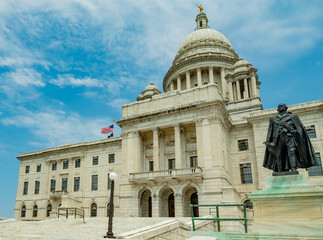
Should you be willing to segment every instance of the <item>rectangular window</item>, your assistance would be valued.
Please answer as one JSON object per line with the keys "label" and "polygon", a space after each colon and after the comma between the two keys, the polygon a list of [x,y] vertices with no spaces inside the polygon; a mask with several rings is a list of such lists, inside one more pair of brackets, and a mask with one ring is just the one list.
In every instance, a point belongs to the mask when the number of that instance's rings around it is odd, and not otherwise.
{"label": "rectangular window", "polygon": [[77,191],[79,191],[80,181],[80,177],[74,177],[74,189],[75,193]]}
{"label": "rectangular window", "polygon": [[68,178],[62,178],[62,191],[67,191],[68,182]]}
{"label": "rectangular window", "polygon": [[248,139],[244,139],[242,140],[238,140],[238,145],[239,151],[247,151],[248,149]]}
{"label": "rectangular window", "polygon": [[34,192],[35,194],[39,194],[40,184],[40,182],[39,181],[35,181],[35,191]]}
{"label": "rectangular window", "polygon": [[108,173],[108,190],[111,189],[112,180],[110,178]]}
{"label": "rectangular window", "polygon": [[108,159],[109,157],[109,163],[115,163],[115,154],[109,154]]}
{"label": "rectangular window", "polygon": [[65,161],[63,161],[63,169],[68,169],[69,165],[69,161],[67,160]]}
{"label": "rectangular window", "polygon": [[98,165],[99,161],[99,157],[97,156],[93,156],[92,163],[92,165]]}
{"label": "rectangular window", "polygon": [[150,172],[154,171],[154,166],[153,161],[149,161],[149,170]]}
{"label": "rectangular window", "polygon": [[98,175],[92,175],[92,185],[91,190],[94,191],[98,190]]}
{"label": "rectangular window", "polygon": [[25,172],[27,175],[30,171],[30,166],[26,166],[25,168]]}
{"label": "rectangular window", "polygon": [[191,168],[199,166],[198,165],[198,160],[197,156],[191,156],[190,159],[190,166]]}
{"label": "rectangular window", "polygon": [[41,172],[41,164],[38,164],[37,167],[37,172]]}
{"label": "rectangular window", "polygon": [[168,169],[175,169],[175,159],[168,159]]}
{"label": "rectangular window", "polygon": [[243,184],[252,183],[252,176],[251,165],[250,163],[246,163],[244,164],[240,164],[240,168],[241,182]]}
{"label": "rectangular window", "polygon": [[319,166],[313,166],[308,168],[308,172],[309,176],[321,176],[323,175],[322,170],[322,166],[321,162],[320,153],[316,153],[315,156],[316,154],[316,158],[319,163]]}
{"label": "rectangular window", "polygon": [[305,126],[306,131],[310,139],[311,138],[316,138],[316,136],[315,125],[310,125],[312,126]]}
{"label": "rectangular window", "polygon": [[75,159],[75,168],[80,168],[81,162],[81,160],[79,159]]}
{"label": "rectangular window", "polygon": [[55,179],[51,179],[51,185],[50,190],[51,192],[55,192],[56,188],[56,180]]}
{"label": "rectangular window", "polygon": [[28,182],[24,182],[23,195],[27,195],[28,193]]}
{"label": "rectangular window", "polygon": [[52,162],[52,171],[56,171],[57,167],[57,162]]}

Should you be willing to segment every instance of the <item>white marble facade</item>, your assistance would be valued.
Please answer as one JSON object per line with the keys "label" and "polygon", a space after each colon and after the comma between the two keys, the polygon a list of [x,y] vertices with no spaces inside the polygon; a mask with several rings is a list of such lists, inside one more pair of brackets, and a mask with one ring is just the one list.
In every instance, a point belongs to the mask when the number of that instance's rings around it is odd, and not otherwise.
{"label": "white marble facade", "polygon": [[[86,217],[107,217],[110,191],[108,177],[109,172],[116,172],[120,177],[116,180],[115,199],[115,216],[130,217],[173,217],[191,216],[189,204],[242,203],[247,200],[247,193],[264,187],[266,177],[271,175],[270,171],[262,167],[265,148],[263,144],[265,140],[269,118],[277,114],[275,109],[263,110],[260,98],[257,70],[249,63],[238,56],[228,39],[220,32],[207,28],[207,16],[203,13],[196,17],[197,29],[184,39],[163,82],[163,93],[152,83],[139,95],[136,102],[124,105],[122,117],[117,123],[122,129],[122,135],[118,137],[90,142],[66,145],[19,155],[20,168],[15,211],[15,218],[38,220],[57,216],[57,208],[69,207],[83,209]],[[311,140],[318,156],[323,154],[323,100],[290,106],[289,110],[298,115],[312,134]],[[315,174],[310,174],[304,169],[300,169],[301,173],[307,176],[313,185],[323,186],[323,179],[318,168]],[[209,214],[209,209],[199,208],[199,215]],[[223,215],[232,213],[232,210],[223,210]]]}

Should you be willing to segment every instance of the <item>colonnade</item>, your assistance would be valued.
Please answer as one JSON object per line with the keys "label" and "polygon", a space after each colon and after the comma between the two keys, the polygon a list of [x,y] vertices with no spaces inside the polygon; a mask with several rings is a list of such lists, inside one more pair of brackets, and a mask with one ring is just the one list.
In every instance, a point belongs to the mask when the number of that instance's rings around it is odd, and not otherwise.
{"label": "colonnade", "polygon": [[[237,101],[242,99],[246,99],[256,97],[258,96],[256,78],[253,74],[250,78],[247,77],[233,81],[229,81],[228,84],[229,100],[232,101]],[[240,90],[243,89],[243,91]]]}
{"label": "colonnade", "polygon": [[[211,67],[200,67],[193,69],[187,70],[184,75],[183,73],[176,76],[176,78],[172,79],[170,82],[168,90],[172,91],[176,90],[180,91],[184,90],[188,90],[194,87],[198,86],[198,87],[203,85],[202,72],[203,70],[207,70],[208,76],[207,83],[210,84],[216,84],[216,82],[214,78],[214,67],[210,66]],[[220,76],[222,88],[222,93],[225,93],[223,97],[226,97],[227,88],[227,84],[225,78],[225,68],[221,67],[220,70]],[[191,74],[196,74],[196,80],[197,82],[195,86],[192,86],[191,78]],[[185,83],[185,89],[183,88],[182,90],[182,79]],[[175,89],[175,84],[176,82],[177,89]]]}

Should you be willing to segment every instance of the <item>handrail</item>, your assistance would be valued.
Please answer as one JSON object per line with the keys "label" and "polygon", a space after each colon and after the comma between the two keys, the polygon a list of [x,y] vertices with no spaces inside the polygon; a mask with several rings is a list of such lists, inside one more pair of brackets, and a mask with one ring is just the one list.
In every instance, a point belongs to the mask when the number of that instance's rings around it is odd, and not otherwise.
{"label": "handrail", "polygon": [[[191,209],[192,223],[193,231],[195,231],[195,225],[194,221],[197,220],[216,220],[217,222],[218,233],[219,232],[221,232],[220,225],[220,221],[244,221],[245,231],[246,234],[248,232],[247,225],[246,206],[246,204],[210,204],[202,205],[194,204],[190,204]],[[240,207],[238,206],[243,206],[244,217],[242,218],[220,218],[219,215],[219,207],[227,207],[230,206],[235,206]],[[193,207],[212,207],[216,207],[216,218],[204,218],[194,217]],[[210,208],[209,209],[210,212]]]}
{"label": "handrail", "polygon": [[[83,223],[85,223],[84,214],[84,210],[79,208],[58,208],[58,219],[60,215],[65,216],[67,219],[70,214],[70,213],[74,215],[74,219],[75,218],[78,216],[79,216],[83,218]],[[60,209],[61,211],[65,211],[65,213],[60,213]],[[82,213],[78,213],[77,211],[81,212]]]}

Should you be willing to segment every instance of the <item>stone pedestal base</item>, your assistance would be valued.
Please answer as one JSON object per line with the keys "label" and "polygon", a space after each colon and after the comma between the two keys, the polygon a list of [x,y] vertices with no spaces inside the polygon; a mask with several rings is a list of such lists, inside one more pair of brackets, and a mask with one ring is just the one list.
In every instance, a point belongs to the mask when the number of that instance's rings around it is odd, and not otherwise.
{"label": "stone pedestal base", "polygon": [[254,223],[251,231],[261,233],[278,233],[323,234],[323,188],[312,187],[304,175],[287,175],[283,176],[268,177],[266,185],[262,190],[251,192],[253,193],[247,194],[253,203],[254,209]]}

